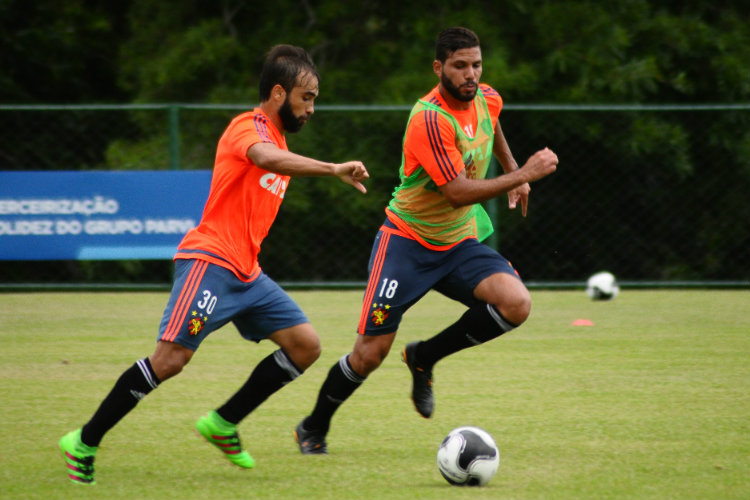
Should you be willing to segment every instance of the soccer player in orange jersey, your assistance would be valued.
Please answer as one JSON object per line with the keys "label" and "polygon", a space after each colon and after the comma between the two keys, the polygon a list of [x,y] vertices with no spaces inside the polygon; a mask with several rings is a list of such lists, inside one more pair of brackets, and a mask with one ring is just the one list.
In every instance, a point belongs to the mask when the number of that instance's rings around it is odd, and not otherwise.
{"label": "soccer player in orange jersey", "polygon": [[[530,311],[530,295],[516,271],[504,257],[481,242],[492,232],[492,224],[479,202],[507,194],[511,209],[520,203],[522,214],[526,215],[530,183],[555,172],[558,158],[550,149],[539,150],[519,169],[502,133],[499,117],[503,102],[498,92],[480,81],[482,70],[482,56],[478,37],[468,29],[459,27],[446,29],[437,38],[433,69],[440,83],[413,106],[404,137],[400,182],[386,210],[386,220],[376,236],[370,259],[370,274],[353,351],[334,364],[322,386],[312,413],[298,424],[294,434],[303,454],[327,453],[326,437],[334,412],[382,362],[390,350],[403,314],[432,288],[468,307],[459,320],[427,341],[409,343],[401,354],[412,375],[412,398],[418,412],[427,419],[433,413],[432,368],[438,360],[462,349],[484,343],[517,327],[527,319]],[[493,154],[499,161],[505,174],[492,178],[485,178]]]}
{"label": "soccer player in orange jersey", "polygon": [[292,176],[334,176],[365,194],[363,181],[370,176],[362,162],[327,163],[288,152],[284,133],[298,131],[312,115],[319,90],[320,77],[310,56],[302,48],[280,44],[269,51],[260,78],[260,106],[233,119],[219,140],[209,196],[199,225],[186,234],[175,255],[175,276],[173,288],[161,322],[155,351],[151,356],[139,360],[122,374],[90,420],[80,428],[65,435],[59,443],[71,482],[83,484],[94,484],[94,456],[104,435],[144,397],[162,382],[179,373],[208,334],[231,321],[245,339],[255,341],[269,339],[280,347],[256,366],[243,386],[221,406],[197,420],[196,431],[216,447],[233,463],[242,468],[253,468],[254,460],[240,443],[236,425],[274,392],[297,377],[319,357],[320,349],[318,335],[300,308],[276,283],[263,273],[258,263],[260,247],[276,216]]}

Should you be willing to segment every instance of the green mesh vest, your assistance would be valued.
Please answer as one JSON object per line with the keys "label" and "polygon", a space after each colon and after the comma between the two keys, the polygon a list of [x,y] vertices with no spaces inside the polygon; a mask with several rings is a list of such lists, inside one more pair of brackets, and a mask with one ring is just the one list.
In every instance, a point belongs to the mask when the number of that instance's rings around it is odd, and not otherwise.
{"label": "green mesh vest", "polygon": [[[404,174],[404,156],[402,151],[402,160],[399,172],[401,183],[394,191],[388,208],[405,221],[412,230],[429,243],[436,245],[452,245],[468,237],[475,237],[481,241],[488,237],[493,231],[491,220],[482,206],[477,204],[453,208],[421,165],[409,177]],[[422,110],[434,110],[446,117],[454,126],[458,150],[461,151],[467,177],[473,179],[484,179],[491,161],[494,136],[494,125],[491,121],[484,96],[479,89],[473,102],[477,109],[477,130],[474,139],[468,137],[451,114],[442,108],[426,101],[420,100],[414,105],[409,118],[409,122]]]}

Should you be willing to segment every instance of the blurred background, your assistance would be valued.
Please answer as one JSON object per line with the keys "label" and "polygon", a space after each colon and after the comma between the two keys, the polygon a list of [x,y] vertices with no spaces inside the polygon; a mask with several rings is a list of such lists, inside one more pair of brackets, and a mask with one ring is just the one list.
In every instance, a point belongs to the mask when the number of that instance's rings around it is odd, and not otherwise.
{"label": "blurred background", "polygon": [[[606,269],[630,286],[750,286],[750,3],[744,1],[472,1],[240,1],[29,1],[0,1],[0,171],[79,170],[211,170],[217,140],[232,117],[258,104],[258,75],[267,49],[278,42],[303,46],[311,52],[323,77],[315,117],[297,134],[287,136],[291,151],[328,161],[363,160],[371,174],[366,197],[331,179],[294,179],[259,259],[272,278],[288,286],[360,286],[366,279],[370,246],[398,177],[401,141],[411,105],[438,83],[431,69],[436,34],[445,27],[463,24],[480,36],[484,62],[483,80],[498,90],[506,102],[499,120],[519,165],[538,149],[550,146],[561,158],[557,173],[533,185],[528,216],[524,219],[501,198],[487,205],[497,228],[489,243],[510,259],[530,286],[569,286],[583,283],[592,273]],[[170,260],[0,261],[0,288],[114,285],[168,287],[173,267]]]}

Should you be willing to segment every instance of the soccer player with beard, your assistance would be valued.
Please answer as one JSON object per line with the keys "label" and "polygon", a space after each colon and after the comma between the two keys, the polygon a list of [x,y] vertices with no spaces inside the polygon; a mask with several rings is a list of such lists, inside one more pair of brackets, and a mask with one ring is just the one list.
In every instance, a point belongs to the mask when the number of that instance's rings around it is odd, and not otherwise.
{"label": "soccer player with beard", "polygon": [[[299,423],[294,433],[302,454],[327,454],[326,437],[334,412],[382,362],[390,350],[403,314],[432,288],[469,308],[456,322],[428,340],[406,344],[401,355],[412,375],[412,399],[419,414],[428,419],[433,414],[432,369],[437,361],[462,349],[484,343],[516,328],[527,319],[531,307],[530,295],[516,271],[504,257],[481,242],[493,231],[491,221],[479,203],[507,193],[510,209],[519,203],[525,217],[531,183],[554,172],[558,162],[557,156],[546,148],[535,153],[520,169],[505,140],[498,120],[503,101],[497,91],[481,82],[482,56],[478,37],[470,30],[458,27],[444,30],[437,38],[433,69],[440,82],[412,108],[404,138],[400,181],[386,210],[386,219],[375,238],[370,259],[369,276],[353,351],[334,364],[322,386],[312,413]],[[505,174],[489,179],[485,178],[493,153],[501,165]]]}
{"label": "soccer player with beard", "polygon": [[214,445],[233,463],[242,468],[253,468],[254,460],[241,445],[236,426],[269,396],[297,377],[319,357],[320,347],[318,336],[299,306],[260,269],[258,258],[261,244],[275,219],[291,177],[304,176],[334,176],[364,193],[366,189],[361,182],[370,176],[362,162],[328,163],[291,153],[286,146],[285,133],[299,131],[312,114],[319,89],[320,78],[311,57],[302,48],[281,44],[270,49],[260,75],[260,107],[235,117],[219,140],[210,191],[200,224],[185,235],[176,252],[174,285],[161,321],[155,352],[150,356],[139,360],[124,372],[89,421],[80,428],[63,436],[59,442],[70,481],[81,484],[94,484],[94,458],[102,437],[143,398],[161,383],[179,373],[208,334],[232,321],[243,338],[258,342],[267,338],[280,347],[256,366],[245,383],[222,406],[202,417],[196,423],[196,431]]}

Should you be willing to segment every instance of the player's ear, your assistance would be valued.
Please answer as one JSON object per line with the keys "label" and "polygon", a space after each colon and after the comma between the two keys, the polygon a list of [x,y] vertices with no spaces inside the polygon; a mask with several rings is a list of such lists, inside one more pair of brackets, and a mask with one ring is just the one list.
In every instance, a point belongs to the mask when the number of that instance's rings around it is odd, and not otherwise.
{"label": "player's ear", "polygon": [[433,61],[433,70],[435,74],[439,77],[441,76],[442,70],[442,63],[438,60],[437,59]]}
{"label": "player's ear", "polygon": [[279,104],[283,103],[286,97],[286,92],[284,88],[280,84],[276,84],[271,91],[271,99]]}

